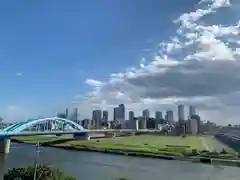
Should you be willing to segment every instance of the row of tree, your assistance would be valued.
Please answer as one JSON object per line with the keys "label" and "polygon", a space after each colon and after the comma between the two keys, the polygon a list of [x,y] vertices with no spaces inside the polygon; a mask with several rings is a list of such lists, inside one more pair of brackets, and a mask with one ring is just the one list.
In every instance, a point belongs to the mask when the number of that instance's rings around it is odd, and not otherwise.
{"label": "row of tree", "polygon": [[[8,170],[8,172],[4,175],[3,180],[76,180],[76,178],[71,176],[67,176],[62,172],[59,169],[51,167],[44,165],[38,165],[37,167],[31,166],[24,167],[20,168],[15,168]],[[128,180],[125,178],[119,178],[116,180]]]}
{"label": "row of tree", "polygon": [[15,168],[8,170],[8,172],[4,175],[3,179],[6,180],[17,180],[15,179],[22,180],[36,180],[34,179],[41,180],[76,180],[76,178],[64,175],[64,173],[60,171],[60,170],[56,168],[50,167],[44,165],[40,165],[36,167],[32,166],[30,166],[19,168]]}

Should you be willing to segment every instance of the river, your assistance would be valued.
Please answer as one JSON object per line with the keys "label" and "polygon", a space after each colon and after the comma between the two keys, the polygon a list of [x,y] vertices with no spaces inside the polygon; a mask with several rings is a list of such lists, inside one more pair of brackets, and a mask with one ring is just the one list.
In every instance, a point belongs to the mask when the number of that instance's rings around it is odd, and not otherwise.
{"label": "river", "polygon": [[[135,157],[131,157],[115,155],[87,152],[80,152],[64,150],[47,147],[41,147],[39,162],[58,167],[67,174],[75,176],[79,180],[112,180],[117,177],[126,177],[132,180],[167,180],[165,179],[174,180],[215,180],[228,180],[239,179],[240,175],[239,167],[217,167],[217,166],[201,164],[185,162],[153,159]],[[10,155],[0,156],[0,175],[7,171],[8,168],[17,167],[29,164],[32,164],[35,156],[35,147],[28,145],[12,143]]]}

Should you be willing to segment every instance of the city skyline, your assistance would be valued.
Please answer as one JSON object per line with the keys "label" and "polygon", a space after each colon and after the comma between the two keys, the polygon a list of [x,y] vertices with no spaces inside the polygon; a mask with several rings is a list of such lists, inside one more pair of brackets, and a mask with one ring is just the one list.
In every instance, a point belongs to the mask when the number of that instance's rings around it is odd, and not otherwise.
{"label": "city skyline", "polygon": [[[173,111],[167,110],[165,112],[159,111],[155,111],[155,117],[150,117],[150,110],[146,109],[142,110],[142,114],[137,117],[133,111],[128,111],[124,104],[120,104],[113,108],[113,119],[108,119],[108,111],[104,110],[103,111],[99,110],[92,110],[92,119],[85,119],[77,121],[73,120],[84,127],[90,129],[104,129],[108,128],[113,129],[136,129],[134,130],[143,129],[153,129],[158,130],[163,133],[165,132],[173,135],[188,134],[193,134],[195,135],[200,133],[209,127],[208,123],[207,123],[202,120],[200,115],[196,113],[196,108],[192,106],[189,106],[188,109],[189,114],[185,115],[184,111],[186,110],[185,106],[181,104],[177,106],[177,117],[174,117]],[[65,118],[68,118],[66,113]],[[128,117],[125,115],[128,114]],[[65,111],[68,112],[68,110]]]}
{"label": "city skyline", "polygon": [[98,180],[114,179],[119,180],[157,180],[161,179],[180,180],[235,180],[240,179],[240,143],[240,102],[240,0],[125,0],[61,1],[57,0],[41,1],[0,1],[0,73],[0,178],[5,179],[24,179],[43,180],[47,179]]}
{"label": "city skyline", "polygon": [[[112,110],[108,111],[104,109],[96,109],[92,110],[92,116],[91,118],[85,117],[81,117],[81,114],[78,114],[78,120],[89,119],[93,119],[93,117],[96,112],[99,114],[101,114],[101,117],[103,121],[107,119],[111,121],[117,121],[126,120],[130,120],[131,118],[129,117],[138,117],[142,116],[150,118],[155,117],[153,118],[157,117],[165,119],[164,115],[168,115],[169,117],[167,118],[171,121],[179,121],[179,113],[183,113],[178,111],[178,107],[180,106],[184,110],[184,114],[180,116],[184,117],[184,118],[180,120],[186,120],[190,118],[193,114],[194,115],[198,114],[196,110],[196,107],[189,105],[191,106],[185,106],[181,104],[180,105],[176,106],[176,110],[159,110],[153,111],[150,109],[144,109],[138,113],[135,112],[127,109],[124,104],[120,104],[117,106],[112,108]],[[124,111],[123,109],[124,115],[123,113],[119,113],[118,108],[122,109],[121,108],[123,107]],[[70,109],[66,108],[66,112],[69,112],[69,110]],[[74,110],[72,114],[76,114],[74,112]],[[186,116],[185,115],[185,111],[186,113],[187,111]],[[112,116],[110,116],[108,115],[112,114]],[[73,109],[76,111],[76,108]],[[120,114],[120,118],[119,116]]]}
{"label": "city skyline", "polygon": [[[26,119],[41,116],[49,116],[65,107],[77,107],[83,116],[91,116],[92,109],[103,107],[108,110],[116,104],[124,104],[136,112],[143,109],[171,109],[176,104],[184,104],[196,106],[204,119],[209,119],[220,124],[238,124],[240,105],[237,101],[240,96],[238,84],[240,68],[239,64],[240,48],[238,33],[240,33],[238,7],[240,2],[214,0],[208,4],[202,2],[196,7],[194,1],[177,2],[172,0],[168,1],[151,0],[138,2],[138,6],[133,2],[126,1],[119,4],[108,0],[104,3],[111,4],[111,8],[97,2],[92,3],[73,0],[74,3],[56,1],[55,3],[41,1],[37,3],[21,2],[14,4],[7,1],[1,3],[2,23],[0,48],[1,46],[1,63],[0,70],[2,74],[0,93],[2,97],[0,104],[0,115],[9,121]],[[219,14],[224,7],[223,18]]]}

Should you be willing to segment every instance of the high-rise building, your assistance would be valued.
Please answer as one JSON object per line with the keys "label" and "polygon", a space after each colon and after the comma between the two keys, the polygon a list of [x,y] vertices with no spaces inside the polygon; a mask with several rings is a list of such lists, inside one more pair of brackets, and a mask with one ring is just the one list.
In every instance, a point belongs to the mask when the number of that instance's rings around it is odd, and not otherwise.
{"label": "high-rise building", "polygon": [[135,129],[138,130],[139,130],[139,122],[136,118],[135,123]]}
{"label": "high-rise building", "polygon": [[166,120],[168,123],[173,124],[174,122],[174,116],[173,111],[167,111],[166,114]]}
{"label": "high-rise building", "polygon": [[155,119],[158,120],[163,119],[163,117],[162,112],[158,111],[156,111],[155,114]]}
{"label": "high-rise building", "polygon": [[197,123],[197,133],[201,133],[201,120],[199,115],[192,115],[191,117],[191,121],[193,119],[195,119]]}
{"label": "high-rise building", "polygon": [[134,113],[135,112],[131,111],[129,113],[129,120],[132,121],[134,120]]}
{"label": "high-rise building", "polygon": [[191,106],[189,108],[189,115],[190,119],[193,115],[196,115],[196,112],[195,107]]}
{"label": "high-rise building", "polygon": [[191,119],[190,122],[190,130],[191,134],[195,134],[194,135],[198,133],[198,123],[197,119]]}
{"label": "high-rise building", "polygon": [[101,127],[102,122],[101,119],[102,121],[101,117],[101,113],[102,115],[101,110],[94,110],[92,113],[93,126],[97,129],[100,129]]}
{"label": "high-rise building", "polygon": [[142,114],[143,118],[140,120],[141,126],[142,129],[146,129],[147,127],[147,121],[149,120],[150,116],[149,110],[148,109],[144,109],[146,110],[143,110]]}
{"label": "high-rise building", "polygon": [[78,109],[76,108],[74,108],[71,120],[75,122],[79,121],[78,120]]}
{"label": "high-rise building", "polygon": [[116,123],[117,120],[118,112],[118,107],[115,107],[113,110],[113,119]]}
{"label": "high-rise building", "polygon": [[68,108],[66,108],[65,115],[67,119],[68,117]]}
{"label": "high-rise building", "polygon": [[162,112],[158,111],[156,111],[155,114],[155,128],[157,129],[161,123],[162,125],[163,123],[163,117]]}
{"label": "high-rise building", "polygon": [[67,118],[65,113],[61,113],[57,112],[57,117],[62,118]]}
{"label": "high-rise building", "polygon": [[164,120],[163,124],[164,124],[168,121],[168,117],[167,112],[164,117]]}
{"label": "high-rise building", "polygon": [[184,121],[185,120],[184,113],[184,105],[180,104],[179,106],[178,104],[178,120],[180,121]]}
{"label": "high-rise building", "polygon": [[147,120],[150,116],[149,110],[147,109],[146,109],[142,111],[142,116]]}
{"label": "high-rise building", "polygon": [[103,112],[103,116],[102,119],[103,123],[107,124],[108,122],[108,111],[104,110]]}
{"label": "high-rise building", "polygon": [[124,124],[125,120],[125,108],[124,104],[120,104],[118,108],[119,110],[119,117],[118,117],[120,120],[121,124]]}
{"label": "high-rise building", "polygon": [[81,124],[84,128],[89,129],[90,129],[89,123],[90,125],[90,120],[88,119],[83,119],[81,122]]}
{"label": "high-rise building", "polygon": [[146,129],[147,128],[146,117],[140,116],[135,118],[138,122],[139,127],[137,128],[142,129]]}

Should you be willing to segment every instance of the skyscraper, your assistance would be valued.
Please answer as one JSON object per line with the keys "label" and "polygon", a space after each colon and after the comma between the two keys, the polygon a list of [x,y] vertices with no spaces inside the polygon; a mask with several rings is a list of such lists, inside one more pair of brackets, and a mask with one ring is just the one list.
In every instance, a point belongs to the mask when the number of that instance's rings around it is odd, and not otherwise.
{"label": "skyscraper", "polygon": [[65,115],[67,119],[68,117],[68,108],[66,108]]}
{"label": "skyscraper", "polygon": [[117,120],[118,112],[118,107],[115,107],[113,110],[113,119],[116,123]]}
{"label": "skyscraper", "polygon": [[135,129],[136,127],[136,121],[134,116],[134,112],[133,111],[129,111],[128,120],[127,122],[126,120],[127,127],[126,125],[127,130],[129,128]]}
{"label": "skyscraper", "polygon": [[103,113],[102,121],[106,124],[107,122],[108,124],[108,111],[104,110]]}
{"label": "skyscraper", "polygon": [[184,113],[184,105],[180,104],[179,106],[178,104],[178,120],[180,121],[184,121],[185,120]]}
{"label": "skyscraper", "polygon": [[155,128],[157,129],[161,123],[162,125],[163,123],[163,117],[162,112],[158,111],[156,111],[155,114]]}
{"label": "skyscraper", "polygon": [[132,121],[134,120],[134,113],[135,112],[131,111],[129,113],[129,120]]}
{"label": "skyscraper", "polygon": [[190,133],[193,134],[197,134],[199,130],[198,129],[198,120],[194,118],[190,120]]}
{"label": "skyscraper", "polygon": [[73,111],[72,118],[71,119],[75,122],[79,121],[78,120],[78,109],[76,108],[75,107]]}
{"label": "skyscraper", "polygon": [[101,127],[102,122],[101,115],[101,113],[102,115],[101,110],[94,110],[92,113],[93,126],[97,129],[100,129]]}
{"label": "skyscraper", "polygon": [[117,112],[117,119],[119,119],[119,121],[123,128],[125,125],[125,108],[124,104],[119,104]]}
{"label": "skyscraper", "polygon": [[143,110],[142,115],[146,120],[150,117],[150,114],[148,109],[144,109],[146,110]]}
{"label": "skyscraper", "polygon": [[174,116],[173,111],[167,111],[166,113],[167,117],[166,115],[166,120],[169,124],[173,124],[174,122]]}
{"label": "skyscraper", "polygon": [[191,116],[191,120],[194,119],[195,119],[197,123],[197,133],[201,133],[201,128],[202,130],[201,125],[201,120],[199,115],[193,115]]}
{"label": "skyscraper", "polygon": [[190,119],[193,115],[196,115],[196,112],[195,107],[191,106],[189,108],[189,115]]}
{"label": "skyscraper", "polygon": [[163,119],[163,117],[162,112],[158,111],[156,111],[155,114],[155,119],[158,120]]}
{"label": "skyscraper", "polygon": [[142,116],[143,116],[140,120],[141,127],[142,129],[146,129],[147,127],[147,120],[149,119],[150,115],[149,111],[150,110],[146,109],[142,111]]}

